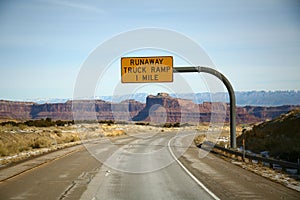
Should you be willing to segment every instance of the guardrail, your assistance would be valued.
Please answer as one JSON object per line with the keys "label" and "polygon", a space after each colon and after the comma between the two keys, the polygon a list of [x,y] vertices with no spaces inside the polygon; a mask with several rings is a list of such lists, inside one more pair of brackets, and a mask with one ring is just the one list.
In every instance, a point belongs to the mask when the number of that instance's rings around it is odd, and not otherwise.
{"label": "guardrail", "polygon": [[220,153],[226,156],[235,157],[240,160],[242,160],[246,162],[256,162],[261,163],[265,165],[269,164],[269,167],[274,168],[280,169],[280,166],[283,171],[287,171],[287,169],[296,169],[298,174],[300,173],[300,164],[298,163],[289,162],[280,160],[277,160],[272,158],[268,158],[256,155],[252,155],[246,152],[241,152],[234,149],[230,149],[219,146],[210,142],[204,142],[201,146],[202,149],[210,150],[216,153]]}

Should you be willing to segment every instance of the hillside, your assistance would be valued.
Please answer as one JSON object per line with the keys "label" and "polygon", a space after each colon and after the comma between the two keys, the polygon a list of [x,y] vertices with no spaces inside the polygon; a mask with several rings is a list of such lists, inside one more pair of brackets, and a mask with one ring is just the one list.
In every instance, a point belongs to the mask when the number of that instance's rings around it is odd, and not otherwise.
{"label": "hillside", "polygon": [[242,139],[245,138],[246,150],[250,150],[253,152],[258,153],[264,151],[268,151],[271,156],[273,157],[295,162],[300,158],[300,111],[298,108],[297,110],[293,110],[274,119],[273,120],[264,122],[260,124],[256,125],[250,130],[246,130],[241,136],[237,138],[237,142],[240,147],[242,144]]}

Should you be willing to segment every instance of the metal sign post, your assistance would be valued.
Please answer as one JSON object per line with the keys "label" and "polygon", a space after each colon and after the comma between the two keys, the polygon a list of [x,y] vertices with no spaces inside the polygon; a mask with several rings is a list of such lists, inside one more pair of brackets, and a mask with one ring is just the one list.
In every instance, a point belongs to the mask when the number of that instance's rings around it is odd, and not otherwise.
{"label": "metal sign post", "polygon": [[221,80],[225,85],[229,93],[230,101],[230,144],[231,148],[236,148],[236,100],[234,91],[232,86],[226,77],[221,73],[216,70],[211,68],[198,66],[199,67],[174,67],[173,70],[174,73],[179,73],[198,72],[198,73],[203,72],[208,73],[215,76]]}

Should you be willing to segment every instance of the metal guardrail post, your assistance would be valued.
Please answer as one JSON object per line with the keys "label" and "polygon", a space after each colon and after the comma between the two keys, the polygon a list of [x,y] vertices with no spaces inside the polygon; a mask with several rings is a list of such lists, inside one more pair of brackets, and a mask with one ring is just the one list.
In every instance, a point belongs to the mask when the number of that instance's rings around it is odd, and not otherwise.
{"label": "metal guardrail post", "polygon": [[179,73],[198,72],[198,73],[203,72],[208,73],[215,76],[221,80],[225,85],[229,93],[230,103],[230,144],[231,148],[236,148],[236,100],[234,91],[232,86],[226,77],[221,73],[214,69],[206,67],[196,66],[198,67],[174,67],[173,70],[174,73]]}

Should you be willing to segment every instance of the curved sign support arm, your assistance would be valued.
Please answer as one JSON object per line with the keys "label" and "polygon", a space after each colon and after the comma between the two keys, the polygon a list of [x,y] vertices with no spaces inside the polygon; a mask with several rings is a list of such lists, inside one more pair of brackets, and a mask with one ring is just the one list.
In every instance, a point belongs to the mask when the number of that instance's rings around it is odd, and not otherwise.
{"label": "curved sign support arm", "polygon": [[232,86],[226,77],[221,73],[216,70],[211,68],[198,66],[199,67],[174,67],[173,70],[174,73],[179,73],[198,72],[198,73],[203,72],[208,73],[215,76],[221,80],[225,85],[228,91],[230,99],[230,144],[231,148],[236,148],[236,100],[234,91]]}

